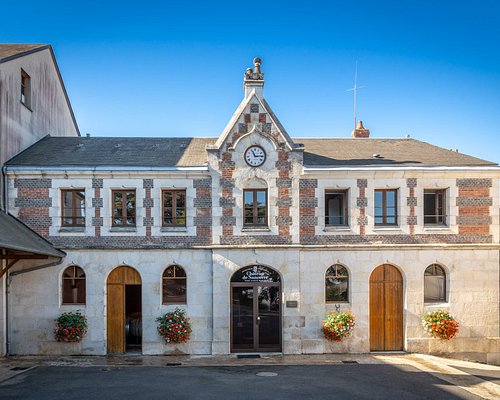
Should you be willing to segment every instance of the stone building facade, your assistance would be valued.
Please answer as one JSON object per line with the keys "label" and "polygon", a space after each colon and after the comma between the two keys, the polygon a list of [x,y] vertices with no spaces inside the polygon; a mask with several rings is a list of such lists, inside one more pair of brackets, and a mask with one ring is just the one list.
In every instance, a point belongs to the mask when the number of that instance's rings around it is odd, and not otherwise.
{"label": "stone building facade", "polygon": [[[130,325],[113,326],[110,274],[122,267],[137,271],[141,289],[129,305],[140,309],[140,351],[144,354],[162,354],[180,351],[192,354],[227,354],[232,352],[275,351],[291,354],[393,350],[450,353],[493,362],[498,361],[499,309],[499,170],[496,164],[410,139],[371,139],[362,124],[353,133],[354,138],[291,139],[263,97],[264,75],[256,58],[254,68],[245,73],[245,97],[219,138],[45,138],[6,164],[9,210],[67,254],[61,264],[44,269],[23,271],[22,263],[10,276],[10,338],[12,354],[109,353],[111,330],[125,331]],[[177,347],[163,342],[156,332],[155,317],[176,307],[185,308],[193,326],[192,340]],[[90,330],[82,342],[71,346],[53,341],[52,322],[62,311],[80,309],[88,317]],[[461,324],[460,336],[447,343],[429,339],[419,324],[423,312],[437,309],[451,310]],[[358,320],[352,336],[341,343],[327,342],[321,334],[321,320],[333,310],[351,310]],[[64,302],[64,281],[68,267],[77,267],[85,273],[85,299],[77,305]],[[167,301],[172,276],[165,273],[178,266],[186,289],[181,301]],[[79,196],[78,225],[66,226],[66,194],[77,190]],[[396,319],[396,339],[387,340],[389,325],[375,325],[375,319]],[[387,302],[374,309],[376,287],[381,287]],[[375,270],[396,276],[398,281],[375,280]]]}

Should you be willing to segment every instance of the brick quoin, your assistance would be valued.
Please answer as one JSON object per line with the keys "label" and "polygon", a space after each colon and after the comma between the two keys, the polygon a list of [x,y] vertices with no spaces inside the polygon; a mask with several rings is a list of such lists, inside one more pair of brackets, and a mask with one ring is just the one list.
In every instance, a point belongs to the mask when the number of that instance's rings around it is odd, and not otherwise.
{"label": "brick quoin", "polygon": [[[101,191],[100,187],[102,187],[102,180],[93,180],[93,185],[95,188],[95,193],[94,195],[96,199],[101,197]],[[102,226],[99,225],[95,226],[95,234],[96,238],[101,236],[101,227]],[[95,217],[96,219],[100,219],[101,215],[101,208],[99,207],[95,207]]]}

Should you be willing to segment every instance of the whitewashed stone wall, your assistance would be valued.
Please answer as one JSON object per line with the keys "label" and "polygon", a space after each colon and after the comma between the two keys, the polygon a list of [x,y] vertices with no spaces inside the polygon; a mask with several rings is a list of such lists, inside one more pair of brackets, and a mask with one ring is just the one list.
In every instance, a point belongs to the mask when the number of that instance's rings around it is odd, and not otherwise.
{"label": "whitewashed stone wall", "polygon": [[[230,350],[230,280],[233,273],[244,266],[257,263],[269,266],[278,271],[282,279],[283,295],[283,352],[287,354],[343,352],[358,353],[369,351],[369,276],[379,264],[390,263],[401,271],[404,282],[404,343],[407,351],[438,352],[488,352],[488,338],[498,336],[498,308],[499,256],[497,250],[361,250],[237,249],[219,249],[212,252],[207,250],[131,251],[70,251],[62,265],[16,275],[12,277],[9,302],[11,354],[106,354],[106,279],[114,267],[127,264],[138,271],[142,278],[143,354],[164,354],[178,352],[193,354],[228,354]],[[194,328],[191,341],[183,345],[165,345],[157,333],[155,317],[176,307],[161,305],[161,278],[164,268],[174,262],[185,268],[188,279],[188,296],[185,308]],[[322,320],[328,312],[335,309],[334,304],[325,304],[324,275],[328,267],[335,263],[345,265],[350,272],[349,303],[341,303],[341,310],[351,309],[356,317],[356,327],[352,336],[341,343],[331,343],[324,340],[320,330]],[[424,312],[438,308],[449,310],[460,323],[460,334],[456,339],[446,342],[428,339],[420,325],[420,318]],[[89,332],[80,344],[56,343],[53,336],[54,321],[61,312],[81,309],[89,321]],[[61,274],[71,262],[85,269],[87,280],[87,304],[83,306],[61,305]],[[438,262],[448,273],[448,302],[443,304],[424,304],[423,276],[426,266]],[[285,306],[287,300],[298,300],[298,308],[289,308]]]}
{"label": "whitewashed stone wall", "polygon": [[[180,251],[70,251],[61,265],[13,276],[11,284],[10,311],[10,337],[12,354],[106,354],[106,278],[113,269],[121,265],[129,265],[138,271],[142,278],[143,354],[163,354],[177,351],[195,354],[210,354],[212,337],[211,329],[212,299],[211,285],[206,283],[211,281],[211,268],[210,251]],[[161,292],[161,281],[163,270],[174,262],[185,269],[188,278],[187,297],[187,305],[179,307],[186,309],[193,326],[193,333],[190,343],[181,346],[165,345],[157,334],[155,318],[176,307],[162,305]],[[62,312],[80,310],[88,317],[89,331],[80,344],[55,343],[53,332],[55,320]],[[86,288],[87,294],[86,305],[61,305],[61,277],[64,270],[71,263],[78,265],[86,272]]]}

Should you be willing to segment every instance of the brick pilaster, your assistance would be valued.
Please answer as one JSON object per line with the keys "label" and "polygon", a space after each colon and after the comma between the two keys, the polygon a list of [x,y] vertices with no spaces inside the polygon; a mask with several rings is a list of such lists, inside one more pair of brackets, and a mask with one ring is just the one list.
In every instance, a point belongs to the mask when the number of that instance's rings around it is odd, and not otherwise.
{"label": "brick pilaster", "polygon": [[358,226],[360,235],[365,235],[365,231],[368,220],[366,214],[366,208],[368,205],[368,201],[366,195],[367,179],[357,179],[358,195],[357,202],[357,206],[359,209],[359,215],[357,221]]}

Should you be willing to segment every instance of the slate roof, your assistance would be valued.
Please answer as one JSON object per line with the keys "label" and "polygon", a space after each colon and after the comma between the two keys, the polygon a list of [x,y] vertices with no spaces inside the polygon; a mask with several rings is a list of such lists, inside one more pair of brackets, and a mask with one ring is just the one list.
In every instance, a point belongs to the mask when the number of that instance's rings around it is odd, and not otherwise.
{"label": "slate roof", "polygon": [[[216,143],[217,138],[127,138],[105,137],[53,137],[47,136],[7,162],[6,166],[47,167],[119,167],[160,167],[205,166],[207,161],[206,146]],[[304,165],[321,167],[334,166],[496,166],[497,164],[460,153],[435,146],[413,139],[352,139],[332,138],[318,139],[302,138],[294,141],[304,145]],[[373,155],[379,153],[379,158]]]}
{"label": "slate roof", "polygon": [[49,45],[43,44],[0,44],[0,63],[7,61],[11,59],[19,57],[33,52],[42,50],[49,47]]}
{"label": "slate roof", "polygon": [[[378,139],[356,138],[336,138],[314,139],[303,138],[293,140],[304,144],[304,165],[309,166],[421,166],[429,167],[438,166],[454,167],[452,166],[494,166],[498,164],[461,153],[446,149],[413,139]],[[374,157],[377,153],[380,157]]]}
{"label": "slate roof", "polygon": [[0,211],[0,248],[37,254],[58,257],[63,257],[67,254],[55,248],[49,242],[11,215]]}

